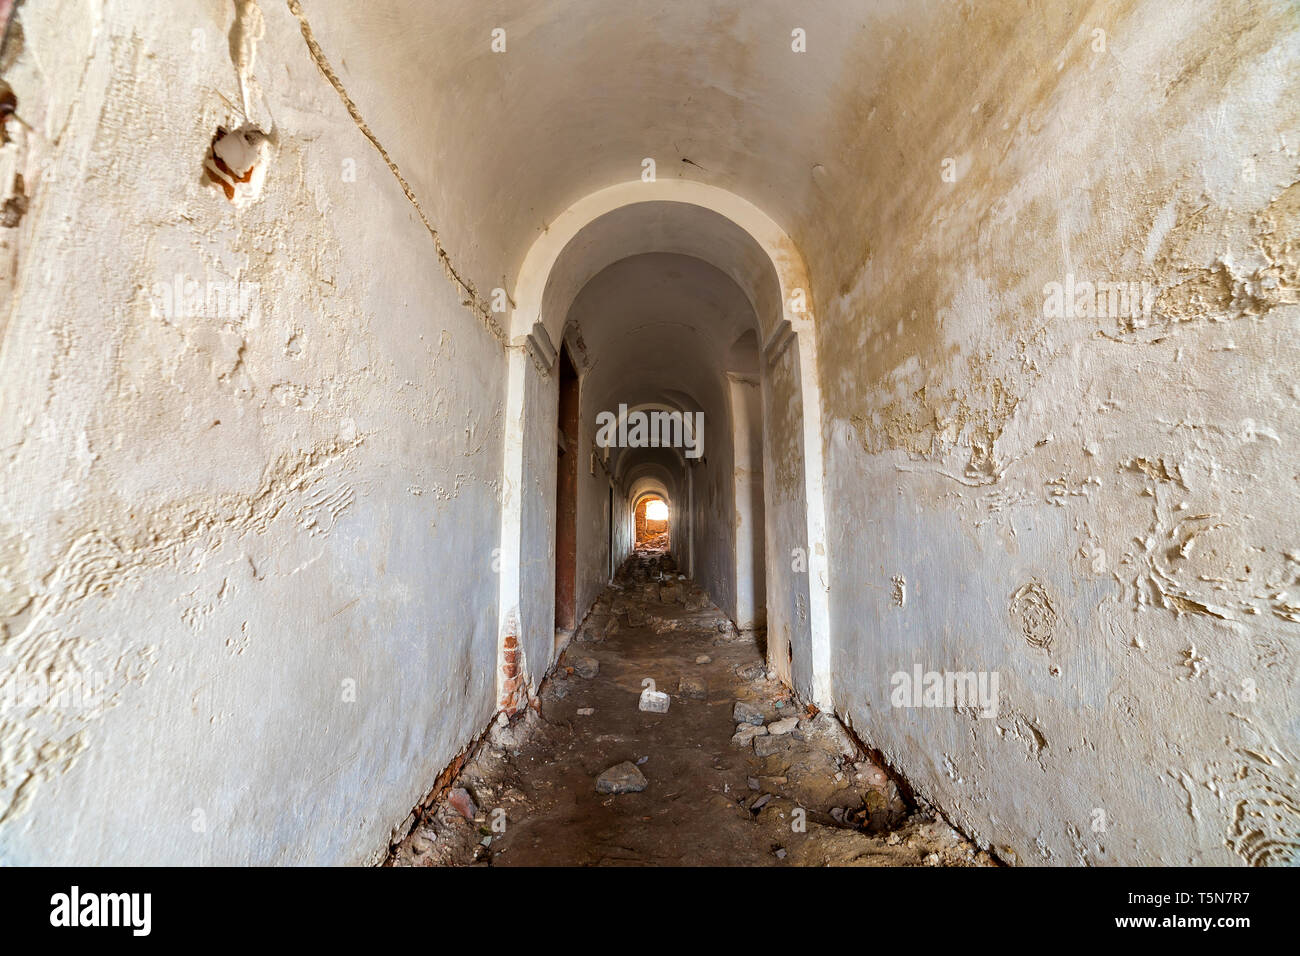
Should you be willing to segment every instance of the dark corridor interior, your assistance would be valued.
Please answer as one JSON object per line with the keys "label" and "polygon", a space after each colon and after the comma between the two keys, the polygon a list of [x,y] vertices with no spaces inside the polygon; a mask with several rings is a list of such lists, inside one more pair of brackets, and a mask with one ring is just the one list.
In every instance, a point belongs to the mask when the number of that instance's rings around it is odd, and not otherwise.
{"label": "dark corridor interior", "polygon": [[575,625],[575,580],[576,576],[578,448],[579,422],[579,384],[577,372],[566,348],[562,348],[559,360],[557,431],[556,529],[555,624],[557,631],[570,631]]}

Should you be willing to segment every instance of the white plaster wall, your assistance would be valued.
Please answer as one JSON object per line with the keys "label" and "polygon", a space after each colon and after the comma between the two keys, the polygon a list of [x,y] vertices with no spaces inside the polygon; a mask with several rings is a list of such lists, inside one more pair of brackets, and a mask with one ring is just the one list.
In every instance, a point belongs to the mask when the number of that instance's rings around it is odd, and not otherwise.
{"label": "white plaster wall", "polygon": [[766,620],[762,438],[761,389],[755,378],[728,374],[729,405],[734,426],[734,515],[733,534],[735,545],[735,621],[740,628],[764,627]]}
{"label": "white plaster wall", "polygon": [[[610,538],[608,517],[610,478],[599,455],[595,455],[594,413],[588,411],[585,394],[580,392],[580,421],[585,423],[579,430],[578,489],[577,579],[575,588],[576,618],[579,623],[609,581]],[[593,473],[593,456],[597,459]]]}
{"label": "white plaster wall", "polygon": [[[933,802],[1008,860],[1038,864],[1294,863],[1300,850],[1300,756],[1296,723],[1300,566],[1295,537],[1300,416],[1300,316],[1295,241],[1300,232],[1300,29],[1284,5],[1141,2],[1027,20],[997,6],[952,29],[939,25],[870,69],[888,77],[873,94],[872,149],[910,157],[894,177],[844,171],[863,188],[846,207],[859,231],[806,250],[822,287],[820,370],[826,398],[836,706]],[[953,708],[891,708],[890,675],[918,664],[926,670],[997,671],[1001,696],[994,720]],[[1147,281],[1157,292],[1149,317],[1054,317],[1043,312],[1044,286],[1071,273],[1094,280]],[[955,158],[955,182],[942,178],[944,157]]]}
{"label": "white plaster wall", "polygon": [[764,478],[767,587],[767,644],[769,664],[807,700],[814,700],[809,599],[809,550],[806,517],[801,395],[799,389],[799,352],[793,339],[763,358],[766,373],[763,379],[763,417],[765,425]]}
{"label": "white plaster wall", "polygon": [[522,498],[523,545],[520,562],[520,601],[519,640],[523,650],[527,678],[535,689],[553,660],[555,649],[555,524],[558,393],[558,362],[547,375],[540,375],[532,362],[527,362],[524,372],[528,393],[524,406],[524,475],[526,484]]}
{"label": "white plaster wall", "polygon": [[734,620],[737,612],[735,513],[735,491],[733,438],[730,421],[715,418],[710,421],[712,435],[706,427],[705,456],[689,466],[693,471],[693,490],[692,511],[695,563],[693,574],[695,581],[708,592],[716,605]]}
{"label": "white plaster wall", "polygon": [[[391,172],[318,70],[285,4],[243,5],[248,18],[231,40],[235,5],[203,0],[172,6],[49,1],[20,8],[24,49],[7,75],[34,130],[4,149],[4,169],[24,172],[31,209],[4,242],[16,279],[0,325],[0,426],[5,454],[0,506],[1,675],[12,681],[44,670],[102,675],[107,688],[90,706],[9,708],[0,714],[0,859],[12,864],[360,863],[372,859],[447,761],[481,729],[493,711],[496,584],[489,545],[499,537],[503,350],[440,267],[432,237]],[[237,124],[243,111],[272,135],[262,198],[240,210],[200,175],[216,126]],[[259,285],[257,314],[163,318],[151,309],[151,290],[177,273],[200,282],[237,279]]]}

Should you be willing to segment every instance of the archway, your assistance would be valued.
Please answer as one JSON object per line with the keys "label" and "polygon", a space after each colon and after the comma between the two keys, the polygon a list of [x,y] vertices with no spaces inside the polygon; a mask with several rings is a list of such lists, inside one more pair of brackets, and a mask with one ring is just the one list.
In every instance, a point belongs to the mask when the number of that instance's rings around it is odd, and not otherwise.
{"label": "archway", "polygon": [[662,498],[652,494],[641,497],[634,506],[635,524],[635,551],[669,552],[671,545],[670,522],[670,509]]}
{"label": "archway", "polygon": [[[529,568],[535,554],[548,552],[554,534],[549,516],[538,514],[518,490],[547,480],[530,423],[551,415],[542,381],[552,374],[557,342],[575,339],[567,320],[578,297],[605,269],[652,252],[697,259],[728,277],[747,299],[754,320],[749,340],[731,342],[731,355],[749,355],[748,367],[726,368],[731,358],[718,361],[725,376],[718,416],[727,422],[727,464],[742,456],[750,484],[720,492],[716,475],[700,485],[694,476],[707,470],[689,462],[674,480],[681,486],[676,548],[685,534],[690,553],[680,556],[692,573],[718,576],[718,569],[696,560],[699,490],[718,500],[761,502],[762,524],[733,520],[729,534],[744,524],[749,535],[747,571],[733,539],[729,559],[733,586],[728,611],[751,622],[767,617],[770,665],[808,699],[830,706],[828,567],[824,528],[821,408],[809,286],[800,255],[783,231],[757,208],[731,193],[695,182],[624,183],[589,195],[559,216],[529,250],[516,283],[510,322],[510,375],[502,554],[504,567]],[[500,612],[502,642],[514,637],[539,674],[552,647],[545,593],[517,571],[502,577]],[[579,333],[573,343],[580,377],[597,367]],[[606,455],[604,494],[628,495]],[[634,528],[606,535],[612,546],[632,549]],[[755,586],[754,571],[762,566],[762,587]],[[753,560],[757,540],[763,561]],[[733,594],[746,591],[742,604]]]}

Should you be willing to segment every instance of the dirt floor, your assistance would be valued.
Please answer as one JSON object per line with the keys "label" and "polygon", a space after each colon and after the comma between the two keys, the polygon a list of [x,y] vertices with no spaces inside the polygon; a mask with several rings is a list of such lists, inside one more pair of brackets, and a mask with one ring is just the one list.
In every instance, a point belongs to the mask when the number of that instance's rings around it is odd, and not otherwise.
{"label": "dirt floor", "polygon": [[[438,788],[405,837],[393,847],[386,865],[572,865],[991,865],[991,859],[930,812],[911,805],[894,781],[862,752],[837,721],[800,705],[784,685],[768,678],[756,636],[739,633],[701,590],[677,574],[667,554],[638,552],[599,599],[539,694],[538,708],[496,724],[447,787]],[[645,712],[639,706],[645,679],[670,696],[667,713]],[[600,792],[598,777],[625,763],[604,784],[604,789],[640,788],[631,792]]]}
{"label": "dirt floor", "polygon": [[648,530],[643,534],[639,535],[636,542],[637,550],[651,554],[669,551],[669,533],[666,529],[659,531],[652,531]]}

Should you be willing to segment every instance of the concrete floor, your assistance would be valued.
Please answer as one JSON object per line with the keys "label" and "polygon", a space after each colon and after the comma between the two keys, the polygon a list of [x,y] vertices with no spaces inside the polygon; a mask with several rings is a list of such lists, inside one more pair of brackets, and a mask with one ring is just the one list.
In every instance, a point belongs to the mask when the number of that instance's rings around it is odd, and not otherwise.
{"label": "concrete floor", "polygon": [[[885,771],[863,754],[838,723],[800,704],[783,685],[766,677],[758,636],[738,633],[699,589],[677,576],[671,556],[638,551],[605,591],[542,690],[537,705],[508,725],[496,726],[390,856],[388,865],[987,865],[992,861],[930,812],[912,805]],[[768,723],[797,715],[799,725],[766,757],[733,740],[737,702],[758,708]],[[638,764],[645,779],[644,791],[614,794],[597,793],[596,777],[624,760]],[[646,677],[673,696],[667,714],[642,712],[637,703]]]}

